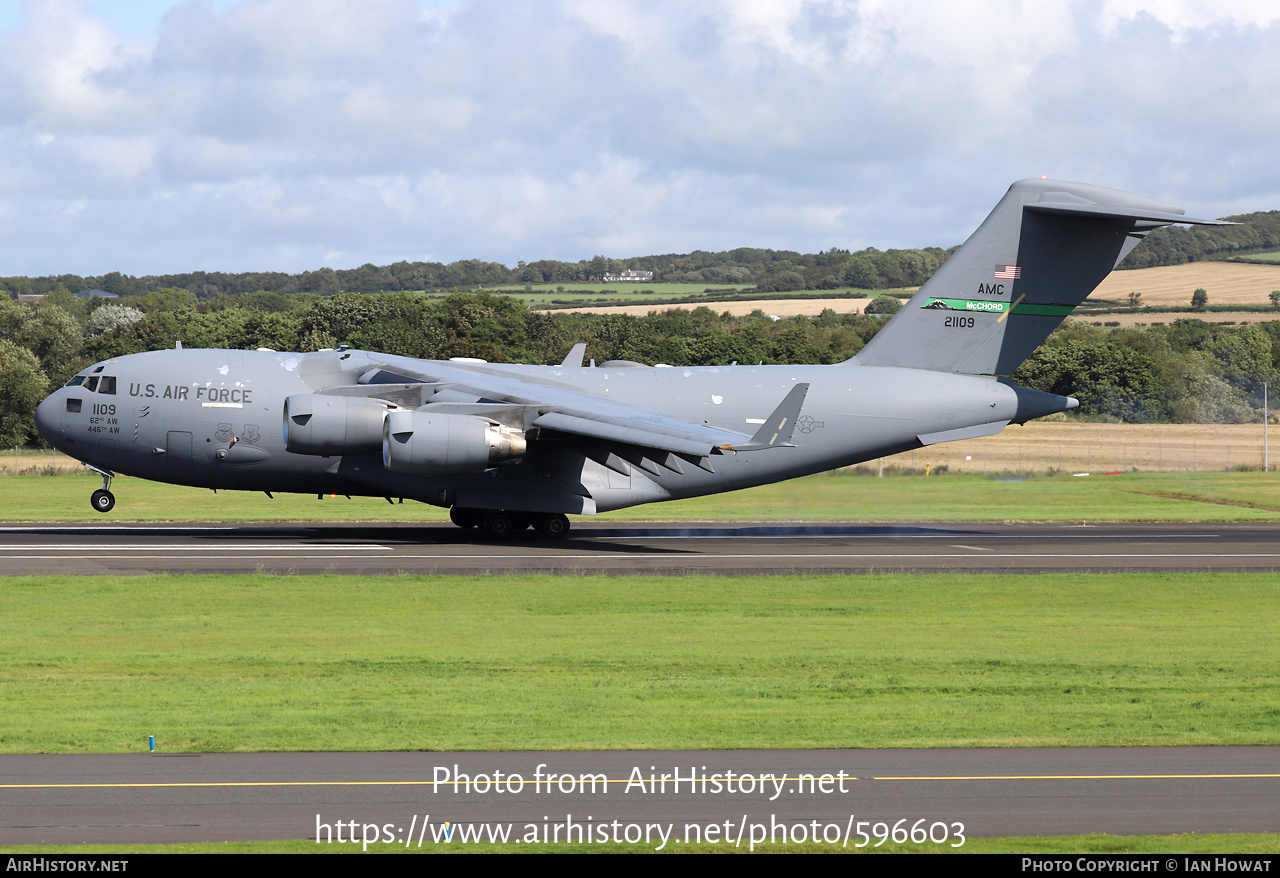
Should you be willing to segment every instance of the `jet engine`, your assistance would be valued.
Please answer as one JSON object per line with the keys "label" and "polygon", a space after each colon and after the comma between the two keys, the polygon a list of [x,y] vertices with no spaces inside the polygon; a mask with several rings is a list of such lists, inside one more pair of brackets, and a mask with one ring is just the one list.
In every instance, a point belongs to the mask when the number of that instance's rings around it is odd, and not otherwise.
{"label": "jet engine", "polygon": [[375,452],[381,447],[383,422],[390,407],[387,403],[369,398],[318,394],[299,394],[290,396],[285,400],[283,421],[286,450],[298,454],[334,456]]}
{"label": "jet engine", "polygon": [[497,462],[518,459],[526,453],[527,445],[523,431],[471,416],[444,414],[421,411],[392,411],[385,417],[382,435],[383,464],[390,471],[428,475],[464,473],[482,471]]}

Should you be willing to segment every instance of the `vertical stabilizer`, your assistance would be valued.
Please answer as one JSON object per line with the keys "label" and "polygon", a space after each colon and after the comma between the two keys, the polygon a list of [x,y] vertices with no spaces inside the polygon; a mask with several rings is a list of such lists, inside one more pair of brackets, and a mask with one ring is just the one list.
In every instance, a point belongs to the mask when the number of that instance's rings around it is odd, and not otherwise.
{"label": "vertical stabilizer", "polygon": [[1152,229],[1175,223],[1228,224],[1217,221],[1186,218],[1180,208],[1120,191],[1084,184],[1034,179],[1015,182],[986,220],[850,363],[871,366],[894,366],[966,374],[1009,375]]}

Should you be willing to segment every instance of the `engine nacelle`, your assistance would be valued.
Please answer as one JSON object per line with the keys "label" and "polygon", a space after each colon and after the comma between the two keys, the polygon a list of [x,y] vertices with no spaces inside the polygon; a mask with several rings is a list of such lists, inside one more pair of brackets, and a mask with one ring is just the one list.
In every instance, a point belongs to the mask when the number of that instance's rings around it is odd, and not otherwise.
{"label": "engine nacelle", "polygon": [[383,425],[382,445],[384,466],[390,471],[426,475],[453,474],[482,471],[497,462],[521,458],[525,454],[527,446],[524,433],[517,429],[493,423],[478,417],[414,411],[395,411],[388,414]]}
{"label": "engine nacelle", "polygon": [[321,394],[298,394],[287,397],[284,406],[284,437],[287,451],[300,454],[333,456],[376,452],[382,445],[382,428],[389,406],[384,402],[362,397],[350,397]]}

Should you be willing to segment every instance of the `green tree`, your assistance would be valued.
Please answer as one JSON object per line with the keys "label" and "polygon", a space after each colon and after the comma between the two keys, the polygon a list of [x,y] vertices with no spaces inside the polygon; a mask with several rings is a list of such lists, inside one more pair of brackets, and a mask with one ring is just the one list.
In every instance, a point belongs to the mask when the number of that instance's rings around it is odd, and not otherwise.
{"label": "green tree", "polygon": [[79,322],[60,307],[46,301],[36,306],[20,304],[6,298],[0,298],[0,336],[21,346],[36,356],[44,373],[59,381],[75,370],[72,364],[81,351],[83,340],[82,328]]}
{"label": "green tree", "polygon": [[147,312],[158,311],[171,311],[194,306],[197,301],[196,295],[185,288],[168,287],[152,291],[143,296],[135,297],[130,303]]}
{"label": "green tree", "polygon": [[1263,382],[1274,384],[1277,376],[1273,364],[1272,340],[1268,333],[1256,325],[1230,328],[1216,332],[1207,346],[1207,352],[1215,358],[1219,373],[1237,393],[1261,396]]}
{"label": "green tree", "polygon": [[44,306],[55,305],[73,317],[83,326],[88,317],[89,305],[88,300],[79,298],[72,294],[65,285],[60,284],[55,288],[47,293],[40,304]]}
{"label": "green tree", "polygon": [[338,343],[350,343],[350,337],[376,318],[375,297],[345,293],[315,300],[302,316],[299,332],[300,348],[305,351],[333,347]]}
{"label": "green tree", "polygon": [[33,417],[35,409],[47,393],[48,381],[34,355],[17,344],[0,337],[0,448],[23,444],[35,436]]}
{"label": "green tree", "polygon": [[291,319],[289,315],[271,311],[246,311],[246,316],[234,332],[229,333],[229,345],[234,348],[248,350],[264,347],[279,351],[290,351],[298,349],[297,321]]}
{"label": "green tree", "polygon": [[1131,346],[1114,343],[1105,335],[1088,334],[1078,337],[1064,336],[1040,348],[1020,366],[1013,376],[1015,382],[1035,389],[1080,399],[1080,414],[1112,416],[1130,422],[1163,421],[1167,409],[1155,363],[1148,354]]}
{"label": "green tree", "polygon": [[896,313],[902,308],[902,302],[896,297],[885,294],[877,297],[869,302],[864,312],[869,315],[875,314],[880,315],[891,315]]}
{"label": "green tree", "polygon": [[1193,293],[1191,301],[1191,307],[1196,310],[1203,311],[1207,308],[1208,302],[1208,296],[1206,290],[1202,288],[1197,288]]}

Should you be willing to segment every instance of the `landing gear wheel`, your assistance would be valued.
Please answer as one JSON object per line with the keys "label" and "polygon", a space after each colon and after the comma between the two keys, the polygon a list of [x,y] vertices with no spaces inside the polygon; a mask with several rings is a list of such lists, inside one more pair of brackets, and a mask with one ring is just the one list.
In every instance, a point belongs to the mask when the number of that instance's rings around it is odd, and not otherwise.
{"label": "landing gear wheel", "polygon": [[504,538],[512,534],[515,528],[511,515],[501,511],[491,511],[485,516],[482,526],[484,532],[487,537],[498,539]]}
{"label": "landing gear wheel", "polygon": [[101,489],[94,492],[91,496],[91,505],[98,513],[106,513],[111,511],[115,504],[115,499],[113,494],[109,490]]}
{"label": "landing gear wheel", "polygon": [[464,529],[474,528],[482,525],[484,520],[484,514],[482,510],[454,506],[450,510],[450,519],[456,525]]}
{"label": "landing gear wheel", "polygon": [[569,519],[563,514],[548,514],[538,516],[535,520],[534,525],[538,533],[549,539],[563,539],[568,535],[570,528]]}

